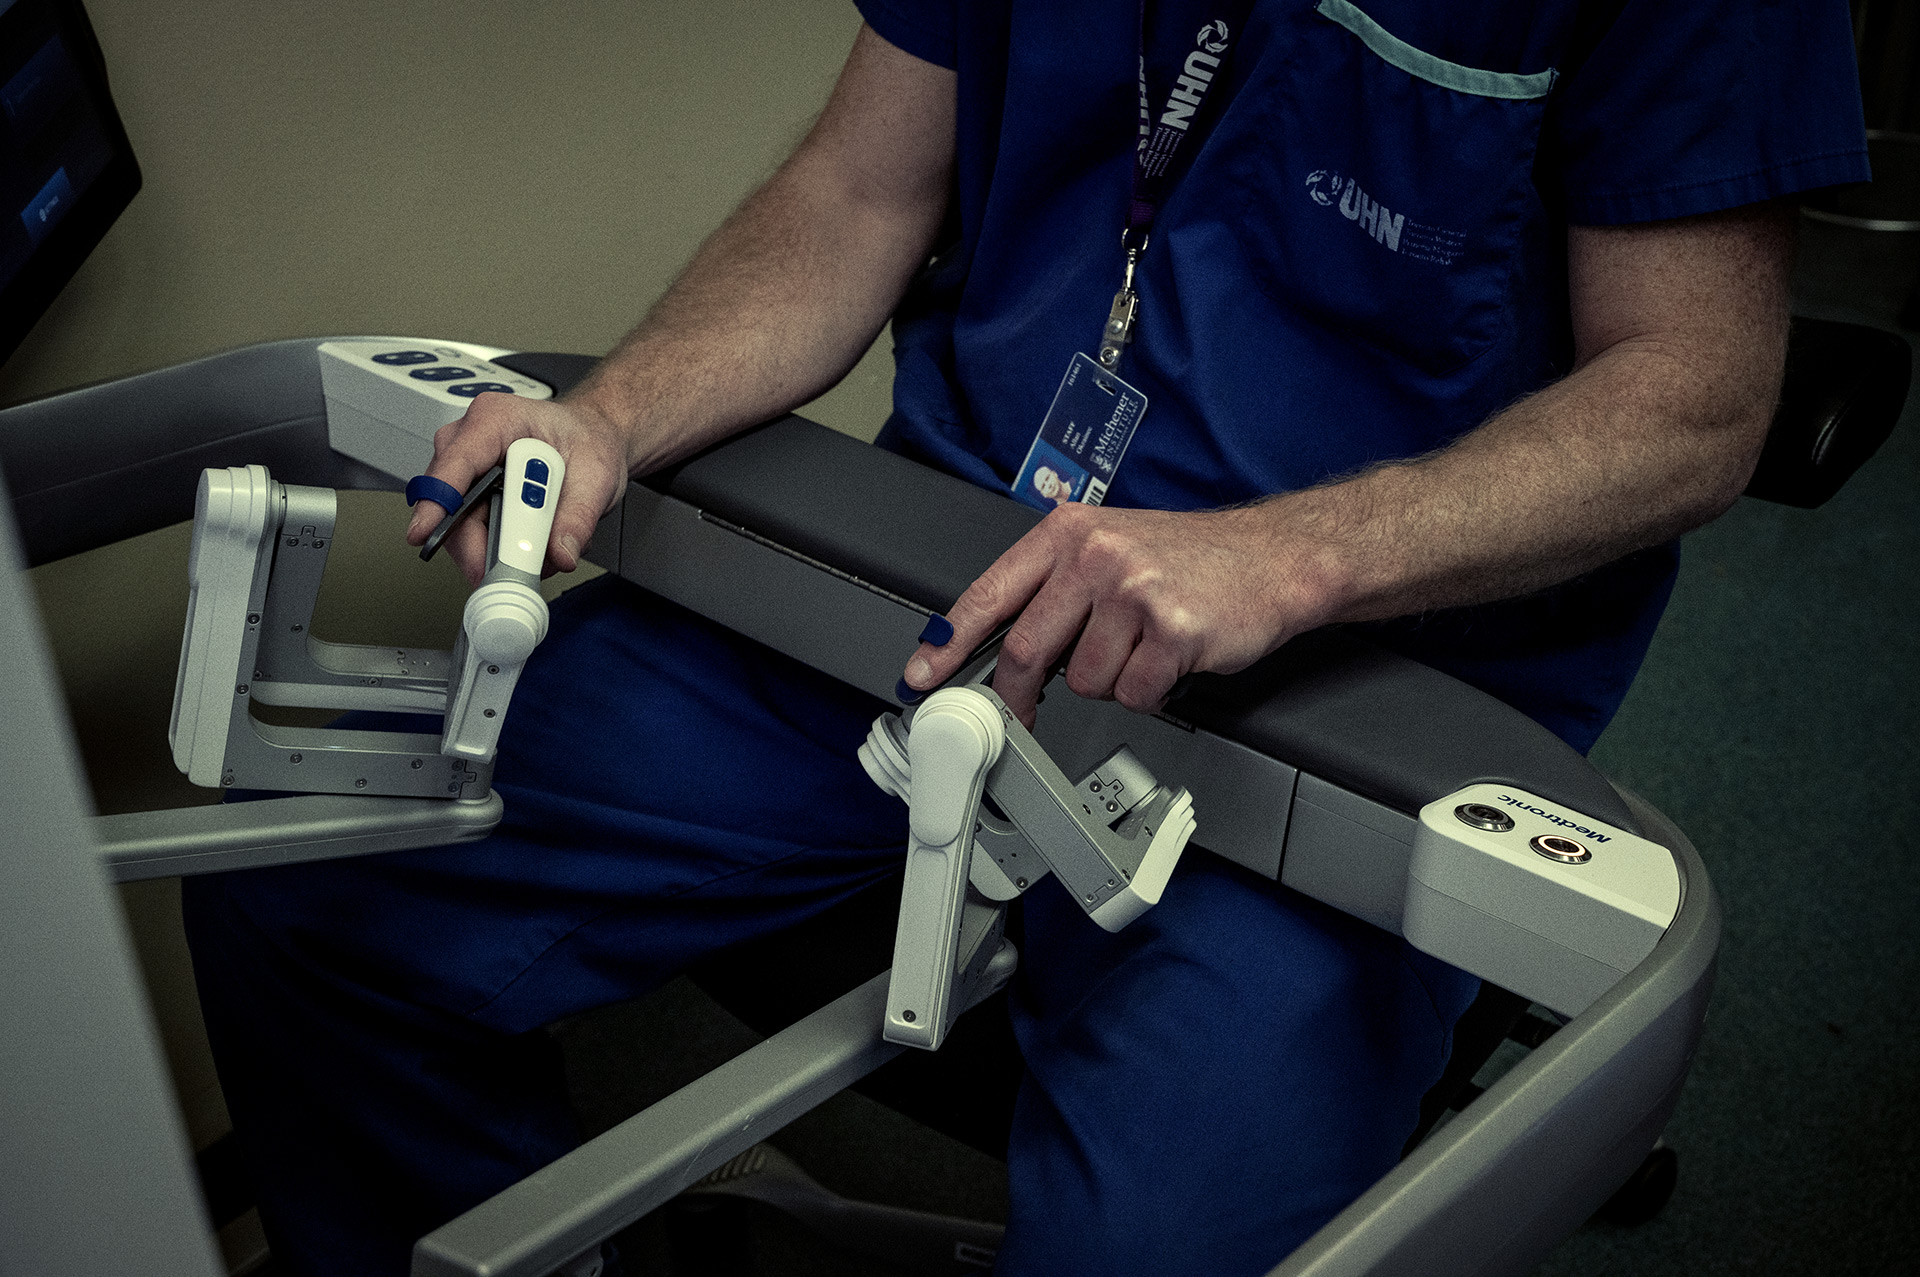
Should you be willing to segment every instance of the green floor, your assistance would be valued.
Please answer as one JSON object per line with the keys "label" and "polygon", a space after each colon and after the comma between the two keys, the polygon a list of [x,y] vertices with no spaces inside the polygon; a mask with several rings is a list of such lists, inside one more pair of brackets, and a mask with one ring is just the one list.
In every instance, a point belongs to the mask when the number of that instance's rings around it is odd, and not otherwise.
{"label": "green floor", "polygon": [[[1637,686],[1593,757],[1688,830],[1710,868],[1727,915],[1718,984],[1704,1042],[1667,1138],[1682,1156],[1680,1189],[1662,1217],[1635,1230],[1591,1226],[1566,1244],[1541,1271],[1556,1276],[1669,1273],[1871,1274],[1920,1270],[1920,956],[1920,887],[1914,874],[1920,804],[1920,395],[1886,446],[1829,505],[1809,512],[1744,500],[1718,522],[1688,537],[1680,584]],[[1803,237],[1798,310],[1889,327],[1920,270],[1920,236],[1875,236],[1808,223]]]}
{"label": "green floor", "polygon": [[[1594,757],[1689,831],[1708,864],[1727,916],[1719,979],[1704,1043],[1667,1138],[1681,1155],[1681,1186],[1662,1217],[1634,1229],[1592,1224],[1562,1246],[1540,1270],[1555,1277],[1733,1272],[1848,1274],[1912,1271],[1920,1264],[1920,1094],[1920,959],[1916,959],[1920,806],[1920,409],[1913,405],[1885,448],[1828,507],[1809,512],[1747,501],[1687,540],[1681,581],[1640,680]],[[1004,1210],[1004,1167],[851,1094],[800,1121],[775,1140],[827,1185],[849,1195],[985,1219]],[[610,1124],[753,1039],[683,980],[642,1003],[607,1010],[562,1027],[579,1102],[590,1127]],[[1874,236],[1808,224],[1803,241],[1797,311],[1888,326],[1920,270],[1920,237]],[[867,1275],[891,1271],[818,1242],[771,1215],[753,1220],[754,1273]],[[671,1264],[666,1226],[655,1218],[628,1234],[627,1250],[636,1272],[713,1271],[710,1265]]]}

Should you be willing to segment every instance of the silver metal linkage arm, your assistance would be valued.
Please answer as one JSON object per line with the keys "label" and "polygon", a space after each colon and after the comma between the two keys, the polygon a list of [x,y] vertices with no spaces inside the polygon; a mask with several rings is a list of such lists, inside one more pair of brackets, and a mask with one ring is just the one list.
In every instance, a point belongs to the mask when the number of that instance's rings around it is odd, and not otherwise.
{"label": "silver metal linkage arm", "polygon": [[[969,968],[955,953],[968,913],[992,914],[1048,873],[1054,873],[1087,913],[1105,929],[1117,931],[1156,903],[1195,826],[1189,791],[1162,787],[1123,745],[1077,782],[1070,781],[991,689],[972,683],[945,687],[905,715],[882,715],[859,754],[875,783],[909,802],[910,834],[885,1032],[890,1041],[937,1050],[953,1020],[956,982],[964,984]],[[995,811],[983,810],[982,797],[990,798]]]}

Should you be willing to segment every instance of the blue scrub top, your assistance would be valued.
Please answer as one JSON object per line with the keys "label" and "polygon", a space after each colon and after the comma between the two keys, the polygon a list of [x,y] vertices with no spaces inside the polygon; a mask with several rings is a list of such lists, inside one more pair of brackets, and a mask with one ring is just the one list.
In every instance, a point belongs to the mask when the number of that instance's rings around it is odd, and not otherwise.
{"label": "blue scrub top", "polygon": [[[1147,70],[1155,116],[1202,24],[1219,18],[1239,25],[1229,64],[1208,90],[1198,136],[1185,146],[1137,280],[1142,312],[1119,371],[1151,400],[1106,503],[1170,509],[1209,508],[1294,489],[1443,446],[1572,367],[1564,227],[1683,217],[1869,176],[1846,5],[1835,0],[1790,3],[1508,0],[1467,5],[1400,0],[1161,1],[1148,5]],[[1094,350],[1122,268],[1121,244],[1138,129],[1139,5],[1119,0],[858,0],[867,23],[898,48],[958,72],[958,244],[918,281],[896,318],[896,402],[882,444],[987,487],[1008,489],[1073,353]],[[1501,696],[1585,749],[1613,714],[1643,656],[1676,571],[1677,547],[1665,545],[1527,598],[1367,627],[1379,640]]]}

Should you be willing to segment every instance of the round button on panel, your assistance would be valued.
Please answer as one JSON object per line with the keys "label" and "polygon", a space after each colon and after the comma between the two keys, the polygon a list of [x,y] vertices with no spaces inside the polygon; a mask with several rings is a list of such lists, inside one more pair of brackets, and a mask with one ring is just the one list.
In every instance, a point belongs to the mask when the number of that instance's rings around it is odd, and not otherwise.
{"label": "round button on panel", "polygon": [[1578,864],[1588,862],[1592,857],[1592,851],[1585,845],[1559,834],[1545,834],[1534,837],[1529,844],[1538,854],[1563,864]]}
{"label": "round button on panel", "polygon": [[427,368],[417,368],[408,375],[416,379],[433,382],[450,381],[474,377],[474,370],[461,367],[446,366]]}
{"label": "round button on panel", "polygon": [[1507,813],[1483,803],[1467,803],[1456,807],[1454,813],[1459,820],[1472,827],[1490,832],[1506,832],[1512,830],[1515,822]]}
{"label": "round button on panel", "polygon": [[448,393],[465,398],[473,398],[483,393],[494,392],[511,394],[515,393],[513,388],[503,383],[482,381],[445,387]]}
{"label": "round button on panel", "polygon": [[405,350],[407,351],[387,352],[372,356],[373,362],[391,366],[402,366],[437,362],[437,356],[426,350]]}

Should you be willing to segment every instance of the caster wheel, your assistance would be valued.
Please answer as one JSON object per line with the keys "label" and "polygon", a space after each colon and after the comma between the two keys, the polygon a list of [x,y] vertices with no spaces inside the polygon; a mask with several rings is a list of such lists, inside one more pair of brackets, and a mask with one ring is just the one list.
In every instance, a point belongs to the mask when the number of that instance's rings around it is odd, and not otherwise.
{"label": "caster wheel", "polygon": [[1678,1158],[1675,1149],[1658,1143],[1628,1179],[1597,1212],[1600,1218],[1620,1226],[1637,1226],[1650,1221],[1666,1206],[1677,1184]]}

